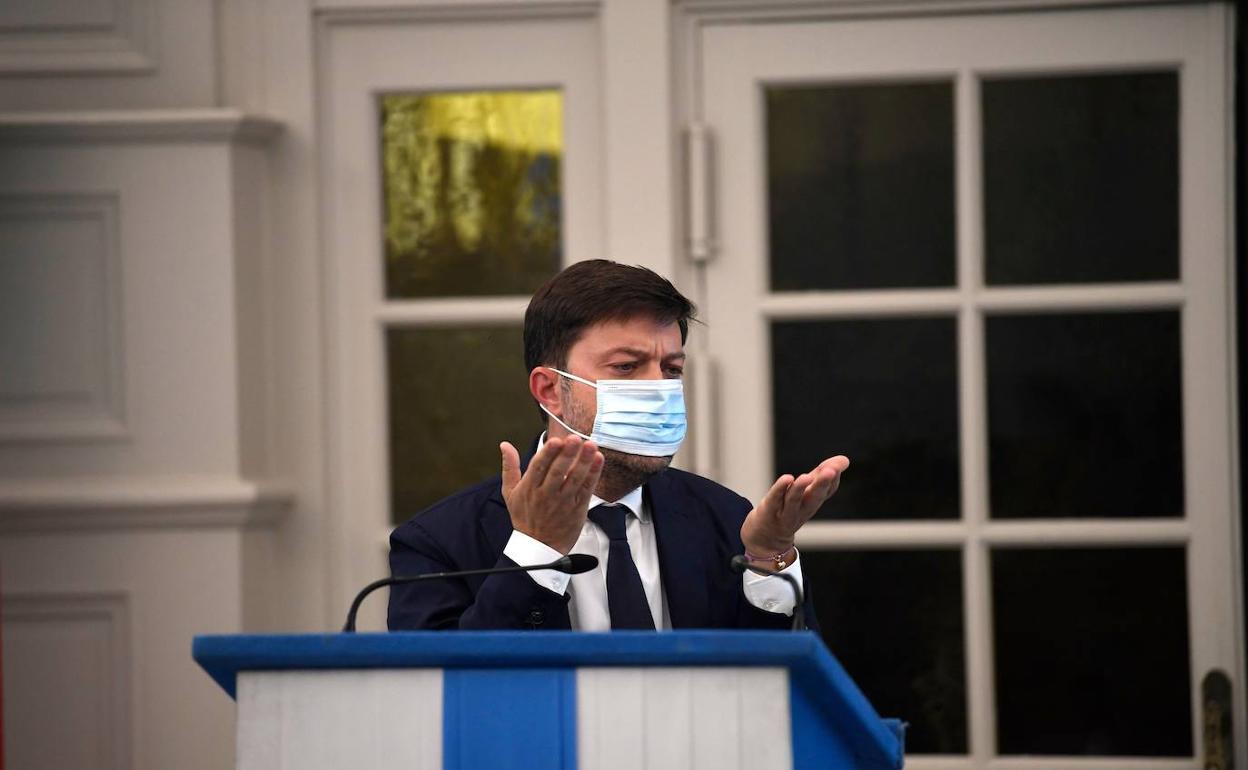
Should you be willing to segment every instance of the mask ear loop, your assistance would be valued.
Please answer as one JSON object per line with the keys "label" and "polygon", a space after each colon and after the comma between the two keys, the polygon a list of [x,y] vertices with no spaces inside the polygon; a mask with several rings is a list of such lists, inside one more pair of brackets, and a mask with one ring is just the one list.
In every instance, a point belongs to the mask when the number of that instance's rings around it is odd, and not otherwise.
{"label": "mask ear loop", "polygon": [[558,369],[553,367],[545,367],[557,373],[566,378],[574,380],[594,388],[597,389],[597,383],[585,379],[570,373]]}
{"label": "mask ear loop", "polygon": [[[592,437],[576,430],[571,427],[543,405],[539,403],[539,408],[563,427],[567,431],[587,441],[591,441]],[[572,374],[553,367],[544,367],[559,374],[564,377],[577,381],[597,389],[597,384]]]}
{"label": "mask ear loop", "polygon": [[569,432],[587,441],[592,440],[591,437],[573,429],[558,417],[551,412],[543,405],[539,403],[539,408],[541,409],[549,416],[561,425],[565,429]]}

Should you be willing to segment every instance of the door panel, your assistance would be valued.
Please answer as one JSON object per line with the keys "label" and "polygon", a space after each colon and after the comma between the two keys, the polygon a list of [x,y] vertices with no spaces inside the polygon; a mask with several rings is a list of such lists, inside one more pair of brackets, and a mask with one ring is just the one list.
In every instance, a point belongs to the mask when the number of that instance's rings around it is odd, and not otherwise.
{"label": "door panel", "polygon": [[[449,20],[399,14],[330,14],[320,27],[321,102],[321,167],[330,324],[332,569],[332,598],[344,608],[357,588],[387,573],[386,536],[390,527],[461,485],[496,472],[500,437],[526,445],[542,427],[526,393],[519,340],[525,306],[533,289],[567,262],[600,256],[602,243],[600,86],[597,29],[593,17],[569,14],[556,18],[518,10],[502,19]],[[384,600],[366,604],[359,627],[384,628]]]}
{"label": "door panel", "polygon": [[[1167,767],[1198,767],[1196,682],[1211,668],[1242,672],[1236,649],[1235,549],[1229,283],[1226,8],[1212,5],[1174,8],[738,24],[720,19],[702,30],[695,75],[702,121],[715,139],[719,252],[705,266],[704,316],[724,411],[699,418],[721,438],[720,480],[757,499],[780,472],[803,472],[824,456],[845,452],[854,462],[839,493],[801,533],[831,643],[882,710],[911,721],[915,767],[1027,767],[1037,755],[1057,756],[1065,769],[1153,756]],[[935,639],[952,640],[959,650],[933,652]]]}

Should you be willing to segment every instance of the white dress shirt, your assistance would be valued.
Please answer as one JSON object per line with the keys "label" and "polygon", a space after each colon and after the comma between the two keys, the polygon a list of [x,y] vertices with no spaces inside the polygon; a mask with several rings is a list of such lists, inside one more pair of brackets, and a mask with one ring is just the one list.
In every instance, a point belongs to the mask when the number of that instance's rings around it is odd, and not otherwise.
{"label": "white dress shirt", "polygon": [[[598,558],[600,566],[583,574],[569,575],[551,570],[539,570],[526,573],[540,585],[558,594],[571,593],[569,608],[572,629],[587,631],[605,631],[611,629],[607,598],[606,575],[610,541],[602,528],[587,519],[571,553],[589,554]],[[659,567],[657,540],[649,506],[644,503],[642,488],[638,487],[614,503],[627,507],[626,536],[642,582],[656,630],[671,629]],[[744,596],[754,607],[791,616],[795,603],[793,593],[785,581],[746,570],[742,577]],[[563,554],[526,534],[513,530],[504,551],[505,556],[520,565],[543,564],[560,558]],[[802,584],[800,560],[796,559],[783,571]],[[592,495],[586,510],[607,502]],[[544,443],[544,434],[539,441],[538,451]]]}

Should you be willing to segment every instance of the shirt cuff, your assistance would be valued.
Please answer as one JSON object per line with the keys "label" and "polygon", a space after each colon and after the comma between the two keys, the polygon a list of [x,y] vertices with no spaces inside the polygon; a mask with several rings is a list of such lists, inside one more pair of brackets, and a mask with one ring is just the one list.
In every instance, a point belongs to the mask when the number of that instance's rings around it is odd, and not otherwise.
{"label": "shirt cuff", "polygon": [[[504,555],[520,566],[548,563],[563,557],[564,555],[542,542],[514,529],[504,549]],[[526,573],[539,585],[560,595],[565,594],[571,575],[553,570],[536,570]]]}
{"label": "shirt cuff", "polygon": [[[796,603],[794,592],[788,582],[773,576],[759,574],[747,569],[742,575],[744,595],[750,604],[765,611],[787,615],[792,615]],[[795,560],[779,573],[792,576],[799,586],[804,586],[800,562],[800,554],[795,552]]]}

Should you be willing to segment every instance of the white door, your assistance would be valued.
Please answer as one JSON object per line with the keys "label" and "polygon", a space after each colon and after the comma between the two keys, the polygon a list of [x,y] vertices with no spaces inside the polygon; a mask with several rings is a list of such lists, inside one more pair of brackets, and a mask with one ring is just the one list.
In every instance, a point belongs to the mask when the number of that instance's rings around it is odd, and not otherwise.
{"label": "white door", "polygon": [[1228,11],[1218,4],[1180,7],[914,18],[767,21],[721,14],[694,29],[693,116],[713,138],[718,251],[703,265],[708,348],[718,370],[718,406],[696,427],[717,437],[714,457],[698,459],[728,485],[757,500],[777,473],[805,471],[821,458],[842,451],[854,461],[839,494],[799,539],[828,642],[882,713],[910,722],[910,767],[1197,768],[1203,753],[1202,680],[1211,671],[1230,675],[1244,759],[1242,665],[1237,656],[1238,610],[1232,391]]}
{"label": "white door", "polygon": [[[601,254],[599,74],[596,27],[591,16],[516,7],[493,18],[426,10],[382,14],[344,11],[323,15],[319,38],[320,158],[330,335],[331,445],[331,600],[344,611],[356,589],[388,573],[386,536],[391,527],[458,488],[497,472],[500,437],[524,448],[542,427],[527,392],[520,345],[523,312],[534,289],[566,263]],[[384,595],[366,603],[360,628],[384,628]]]}

